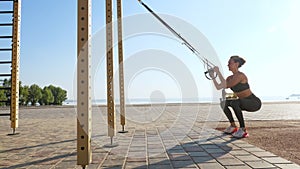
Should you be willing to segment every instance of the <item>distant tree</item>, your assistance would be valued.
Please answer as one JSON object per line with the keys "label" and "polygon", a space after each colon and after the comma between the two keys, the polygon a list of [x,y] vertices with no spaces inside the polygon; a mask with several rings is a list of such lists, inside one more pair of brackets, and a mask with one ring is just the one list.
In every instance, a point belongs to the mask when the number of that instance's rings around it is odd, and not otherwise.
{"label": "distant tree", "polygon": [[67,98],[67,91],[66,91],[59,87],[57,87],[57,91],[56,104],[61,105],[62,105],[62,104]]}
{"label": "distant tree", "polygon": [[42,98],[42,90],[38,85],[34,84],[30,86],[29,89],[29,97],[28,99],[31,103],[31,105],[35,106],[38,101]]}
{"label": "distant tree", "polygon": [[49,85],[48,87],[51,91],[53,95],[54,99],[53,104],[56,105],[62,105],[63,101],[65,101],[67,98],[67,91],[63,90],[62,88],[53,86],[54,85]]}
{"label": "distant tree", "polygon": [[[32,86],[26,86],[28,85],[22,86],[21,80],[19,83],[19,104],[22,105],[28,105],[30,101],[33,106],[36,105],[37,101],[40,105],[48,105],[52,104],[57,105],[62,105],[63,101],[67,100],[67,91],[62,89],[62,88],[51,85],[42,89],[36,84],[30,85]],[[11,90],[6,89],[11,87],[11,79],[4,79],[0,85],[0,101],[5,101],[10,100],[11,94]],[[6,105],[10,105],[10,102],[0,102],[0,106]]]}
{"label": "distant tree", "polygon": [[29,101],[29,86],[25,85],[25,86],[20,85],[19,92],[19,101],[20,105],[28,105]]}
{"label": "distant tree", "polygon": [[42,97],[39,101],[40,105],[49,105],[54,102],[54,97],[51,91],[48,87],[44,87],[42,91]]}
{"label": "distant tree", "polygon": [[[9,79],[4,79],[3,82],[2,87],[5,88],[10,88],[11,86],[11,78]],[[4,101],[5,100],[7,100],[9,101],[11,98],[11,91],[6,89],[4,90],[3,90],[5,97],[5,99],[4,98],[3,96]],[[6,102],[7,103],[3,103],[8,106],[11,104],[10,102]]]}
{"label": "distant tree", "polygon": [[[7,99],[5,92],[5,91],[0,89],[0,100],[2,101],[6,101]],[[0,102],[0,106],[2,106],[7,105],[3,102]]]}
{"label": "distant tree", "polygon": [[9,79],[4,79],[3,81],[3,85],[1,86],[6,87],[10,87],[11,85],[11,78]]}

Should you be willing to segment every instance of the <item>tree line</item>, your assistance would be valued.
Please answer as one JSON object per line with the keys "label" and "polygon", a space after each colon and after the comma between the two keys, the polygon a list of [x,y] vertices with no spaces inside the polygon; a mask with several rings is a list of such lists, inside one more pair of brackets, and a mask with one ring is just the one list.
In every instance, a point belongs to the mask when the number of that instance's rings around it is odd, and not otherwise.
{"label": "tree line", "polygon": [[[19,91],[19,105],[23,105],[25,106],[29,105],[29,103],[34,106],[38,103],[40,104],[38,105],[62,105],[62,104],[67,98],[67,91],[62,89],[63,88],[57,87],[52,85],[46,86],[42,88],[36,84],[33,84],[29,86],[27,85],[22,85],[21,81],[20,80]],[[11,81],[6,79],[4,79],[2,85],[1,87],[0,85],[0,101],[1,99],[0,105],[3,106],[5,105],[8,106],[10,105],[10,101],[11,94],[10,90],[6,90],[11,87]]]}

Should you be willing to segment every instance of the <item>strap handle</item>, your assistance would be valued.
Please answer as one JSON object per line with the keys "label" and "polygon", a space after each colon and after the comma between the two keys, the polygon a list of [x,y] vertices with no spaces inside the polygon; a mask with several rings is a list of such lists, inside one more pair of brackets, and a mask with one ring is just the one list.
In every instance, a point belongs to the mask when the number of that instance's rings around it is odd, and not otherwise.
{"label": "strap handle", "polygon": [[216,72],[213,72],[215,71],[211,68],[209,69],[208,70],[204,72],[205,76],[208,80],[212,80],[216,78],[218,77],[216,76],[218,76]]}

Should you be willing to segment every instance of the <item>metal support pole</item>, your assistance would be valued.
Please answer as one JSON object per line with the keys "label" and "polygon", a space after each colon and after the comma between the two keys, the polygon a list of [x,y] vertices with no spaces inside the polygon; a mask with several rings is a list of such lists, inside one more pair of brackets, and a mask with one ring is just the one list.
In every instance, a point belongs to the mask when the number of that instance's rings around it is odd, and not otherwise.
{"label": "metal support pole", "polygon": [[13,36],[12,43],[13,41],[12,48],[12,62],[11,91],[11,127],[13,130],[13,134],[15,134],[15,131],[18,126],[19,108],[19,74],[20,54],[20,32],[21,12],[21,0],[15,0],[13,4]]}
{"label": "metal support pole", "polygon": [[84,168],[92,161],[91,142],[91,114],[92,110],[91,101],[90,88],[91,90],[90,82],[91,78],[90,74],[90,70],[91,64],[90,65],[91,53],[91,29],[91,0],[78,0],[78,10],[77,47],[77,164],[82,166]]}
{"label": "metal support pole", "polygon": [[106,0],[106,42],[107,62],[107,110],[108,130],[108,134],[111,138],[111,145],[113,139],[112,139],[115,134],[115,109],[113,85],[113,79],[114,81],[113,75],[114,71],[113,70],[113,34],[112,15],[112,0]]}
{"label": "metal support pole", "polygon": [[124,130],[125,126],[125,107],[124,88],[124,79],[123,54],[123,49],[122,28],[122,0],[117,0],[117,12],[118,30],[118,48],[119,66],[119,79],[120,105],[120,122],[122,126],[122,131],[119,131],[119,133],[123,133],[128,132]]}

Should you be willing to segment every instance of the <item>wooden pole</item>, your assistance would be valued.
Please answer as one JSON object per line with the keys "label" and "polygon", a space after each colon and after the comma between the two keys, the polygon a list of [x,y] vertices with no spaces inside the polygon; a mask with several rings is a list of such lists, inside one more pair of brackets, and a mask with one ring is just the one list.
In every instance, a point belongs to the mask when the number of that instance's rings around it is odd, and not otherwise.
{"label": "wooden pole", "polygon": [[12,67],[11,92],[11,127],[13,130],[13,134],[15,134],[15,131],[18,126],[19,110],[19,80],[20,50],[20,32],[21,12],[21,0],[15,0],[13,4],[13,31],[12,58]]}
{"label": "wooden pole", "polygon": [[113,72],[114,74],[113,67],[113,33],[112,14],[112,0],[106,0],[106,41],[107,69],[107,112],[108,130],[108,134],[111,138],[111,145],[113,140],[114,139],[112,139],[115,134],[115,112],[114,93],[114,85],[113,81],[114,79]]}
{"label": "wooden pole", "polygon": [[90,28],[91,30],[91,0],[78,0],[78,11],[77,48],[77,164],[82,166],[84,168],[92,161],[91,142],[91,110],[92,112],[90,89],[91,89],[90,82],[91,77],[90,72],[91,63],[90,65],[91,51],[91,42],[90,38],[91,33]]}

